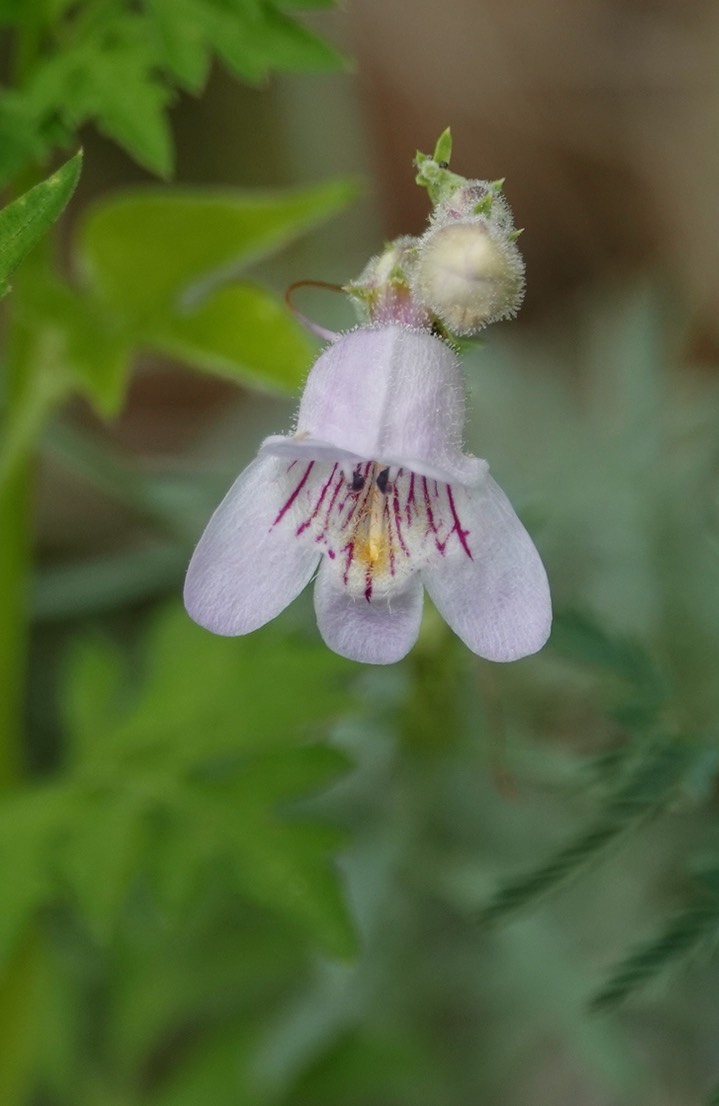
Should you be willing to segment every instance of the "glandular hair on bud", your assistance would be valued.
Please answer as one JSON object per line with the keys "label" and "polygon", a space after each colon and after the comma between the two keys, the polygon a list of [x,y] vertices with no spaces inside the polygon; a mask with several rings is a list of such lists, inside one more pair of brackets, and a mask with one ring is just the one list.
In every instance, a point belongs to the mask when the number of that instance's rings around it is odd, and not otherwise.
{"label": "glandular hair on bud", "polygon": [[512,237],[494,231],[483,217],[472,217],[432,225],[420,242],[417,260],[410,279],[412,295],[446,326],[449,331],[461,336],[471,335],[490,323],[513,316],[520,306],[524,291],[524,262]]}

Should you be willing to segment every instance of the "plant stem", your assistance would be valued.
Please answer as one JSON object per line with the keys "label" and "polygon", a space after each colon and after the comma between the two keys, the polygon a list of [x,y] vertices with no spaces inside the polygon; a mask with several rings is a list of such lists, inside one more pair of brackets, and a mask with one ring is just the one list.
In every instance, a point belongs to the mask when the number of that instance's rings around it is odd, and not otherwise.
{"label": "plant stem", "polygon": [[[30,508],[31,452],[35,436],[28,434],[23,443],[12,450],[12,462],[5,466],[0,486],[0,787],[10,787],[19,781],[23,770],[23,713],[28,643],[29,578],[30,570]],[[10,319],[8,328],[10,336],[6,370],[3,443],[16,440],[15,427],[27,421],[26,410],[31,393],[25,375],[25,342],[18,340],[14,320]]]}
{"label": "plant stem", "polygon": [[64,395],[65,382],[58,366],[52,331],[26,322],[23,308],[24,288],[33,282],[34,275],[50,264],[53,253],[52,236],[47,236],[34,250],[15,280],[13,290],[6,301],[6,352],[2,384],[2,424],[0,436],[0,788],[7,788],[19,782],[24,770],[24,731],[23,721],[29,635],[31,564],[31,530],[34,483],[34,458],[38,441],[49,414]]}
{"label": "plant stem", "polygon": [[28,499],[28,465],[15,466],[11,476],[0,489],[0,624],[2,628],[0,642],[0,787],[12,786],[22,775],[22,717],[27,655],[28,564],[29,554]]}

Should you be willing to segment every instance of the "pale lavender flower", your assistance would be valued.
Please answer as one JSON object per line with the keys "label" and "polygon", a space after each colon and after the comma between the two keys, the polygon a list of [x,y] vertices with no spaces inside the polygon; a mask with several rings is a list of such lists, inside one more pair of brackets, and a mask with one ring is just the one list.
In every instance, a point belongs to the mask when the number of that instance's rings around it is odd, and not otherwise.
{"label": "pale lavender flower", "polygon": [[192,619],[217,634],[236,635],[252,632],[278,615],[316,575],[314,602],[319,630],[327,645],[341,655],[366,663],[392,664],[409,652],[419,633],[425,587],[442,617],[472,651],[490,660],[511,661],[539,650],[549,636],[551,608],[547,577],[534,544],[482,460],[461,453],[465,397],[459,364],[450,347],[429,332],[395,324],[360,328],[340,337],[322,353],[310,374],[300,406],[295,435],[268,438],[217,509],[195,551],[186,577],[185,602]]}

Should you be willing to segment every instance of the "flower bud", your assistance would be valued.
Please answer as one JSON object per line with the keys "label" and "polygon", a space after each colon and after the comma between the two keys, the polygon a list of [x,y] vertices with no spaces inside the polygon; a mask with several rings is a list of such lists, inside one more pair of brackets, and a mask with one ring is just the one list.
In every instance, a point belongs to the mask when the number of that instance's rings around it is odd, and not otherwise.
{"label": "flower bud", "polygon": [[410,236],[403,236],[389,243],[383,253],[371,259],[359,277],[346,286],[346,290],[353,298],[361,323],[400,323],[411,326],[428,328],[431,320],[426,308],[414,300],[409,287],[409,275],[415,263],[419,240]]}
{"label": "flower bud", "polygon": [[436,218],[421,241],[417,261],[410,278],[410,286],[414,299],[420,302],[455,335],[471,335],[492,322],[513,316],[520,306],[524,290],[524,263],[510,231],[503,233],[482,215],[454,218],[446,212],[443,219]]}

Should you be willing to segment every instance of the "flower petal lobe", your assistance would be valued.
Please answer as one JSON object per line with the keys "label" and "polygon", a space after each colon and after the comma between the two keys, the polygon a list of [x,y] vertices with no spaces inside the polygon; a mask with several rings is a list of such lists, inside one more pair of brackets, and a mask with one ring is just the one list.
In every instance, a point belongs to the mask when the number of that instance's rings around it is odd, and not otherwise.
{"label": "flower petal lobe", "polygon": [[324,559],[321,565],[314,591],[315,610],[319,629],[325,643],[337,653],[350,659],[370,664],[390,664],[402,659],[412,647],[418,636],[422,615],[423,591],[418,573],[411,576],[402,589],[388,597],[368,598],[354,596],[344,585],[340,574],[328,559]]}
{"label": "flower petal lobe", "polygon": [[292,482],[287,480],[287,462],[270,456],[261,456],[249,465],[237,479],[212,517],[192,557],[186,578],[184,595],[186,610],[197,623],[216,634],[231,636],[249,633],[276,617],[305,587],[314,573],[321,552],[311,543],[298,539],[293,511]]}
{"label": "flower petal lobe", "polygon": [[448,624],[473,652],[493,661],[512,661],[536,652],[546,643],[551,627],[551,602],[546,572],[535,546],[507,498],[493,479],[488,476],[479,488],[454,488],[453,509],[464,536],[464,542],[447,548],[447,555],[423,567],[422,579],[433,602]]}

